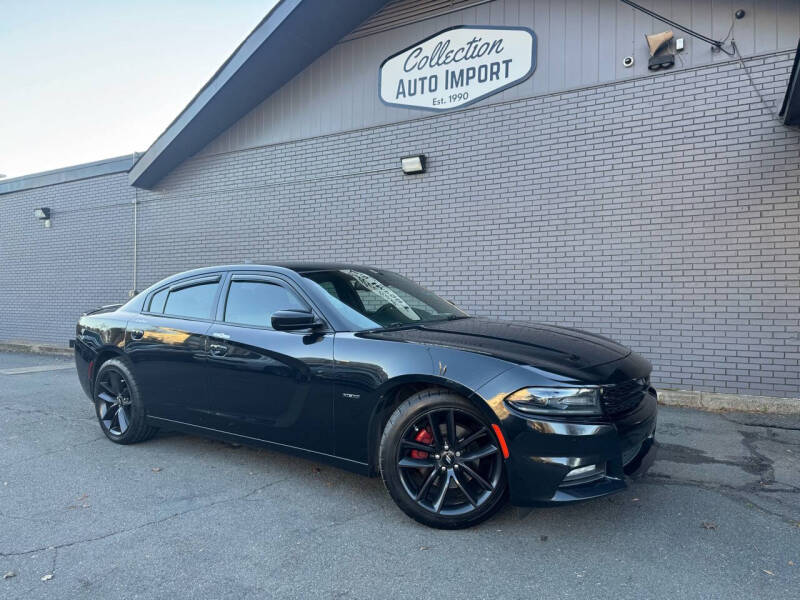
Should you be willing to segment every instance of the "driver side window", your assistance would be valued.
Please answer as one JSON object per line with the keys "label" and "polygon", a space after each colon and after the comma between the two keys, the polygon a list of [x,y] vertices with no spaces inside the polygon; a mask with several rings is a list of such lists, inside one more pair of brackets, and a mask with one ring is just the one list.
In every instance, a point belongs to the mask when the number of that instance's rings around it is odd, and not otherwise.
{"label": "driver side window", "polygon": [[290,290],[278,284],[264,281],[233,280],[230,285],[225,308],[224,321],[229,323],[271,328],[271,317],[274,312],[287,309],[308,310],[307,305]]}

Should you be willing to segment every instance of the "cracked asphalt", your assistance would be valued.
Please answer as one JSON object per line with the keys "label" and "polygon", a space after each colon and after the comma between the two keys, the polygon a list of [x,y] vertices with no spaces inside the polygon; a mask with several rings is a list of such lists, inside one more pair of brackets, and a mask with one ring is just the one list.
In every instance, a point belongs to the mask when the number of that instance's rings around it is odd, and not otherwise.
{"label": "cracked asphalt", "polygon": [[[585,598],[797,598],[800,587],[800,421],[799,417],[709,413],[662,407],[657,435],[657,461],[624,492],[602,500],[558,508],[518,509],[507,507],[490,521],[469,531],[441,532],[418,525],[396,509],[379,481],[268,450],[240,447],[181,434],[163,433],[150,442],[124,448],[105,439],[71,369],[0,375],[0,576],[0,598],[310,598]],[[51,357],[0,353],[0,370],[65,363]]]}

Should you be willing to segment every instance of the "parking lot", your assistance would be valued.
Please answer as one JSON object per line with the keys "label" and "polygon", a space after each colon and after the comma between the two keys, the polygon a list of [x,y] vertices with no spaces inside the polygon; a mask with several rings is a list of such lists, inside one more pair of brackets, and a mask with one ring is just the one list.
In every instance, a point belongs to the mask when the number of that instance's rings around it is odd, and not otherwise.
{"label": "parking lot", "polygon": [[447,532],[428,529],[408,519],[393,505],[381,482],[268,450],[243,447],[167,432],[144,444],[125,447],[114,445],[103,436],[68,360],[36,355],[0,354],[0,575],[0,598],[105,598],[185,597],[436,598],[790,598],[800,589],[800,418],[706,413],[674,408],[661,408],[656,462],[624,492],[606,499],[554,509],[505,509],[491,521],[471,530]]}

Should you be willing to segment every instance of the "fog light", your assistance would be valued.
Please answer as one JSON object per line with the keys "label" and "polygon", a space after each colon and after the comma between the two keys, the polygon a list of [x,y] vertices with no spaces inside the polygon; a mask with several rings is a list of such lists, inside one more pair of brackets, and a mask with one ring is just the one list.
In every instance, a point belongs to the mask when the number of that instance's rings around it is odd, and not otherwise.
{"label": "fog light", "polygon": [[600,478],[605,475],[605,463],[600,464],[593,464],[575,468],[569,471],[569,472],[563,481],[564,484],[569,483],[580,483]]}

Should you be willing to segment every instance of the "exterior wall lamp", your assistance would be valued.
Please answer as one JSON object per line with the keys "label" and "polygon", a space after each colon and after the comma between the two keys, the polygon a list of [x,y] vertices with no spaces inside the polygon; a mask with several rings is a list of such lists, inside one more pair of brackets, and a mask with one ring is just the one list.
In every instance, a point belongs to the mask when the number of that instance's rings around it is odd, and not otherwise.
{"label": "exterior wall lamp", "polygon": [[425,155],[414,155],[414,156],[401,157],[401,168],[405,174],[420,174],[425,172],[426,168],[426,159]]}
{"label": "exterior wall lamp", "polygon": [[37,208],[33,211],[36,218],[44,222],[44,226],[48,229],[51,225],[50,214],[50,208],[42,207],[44,208]]}

